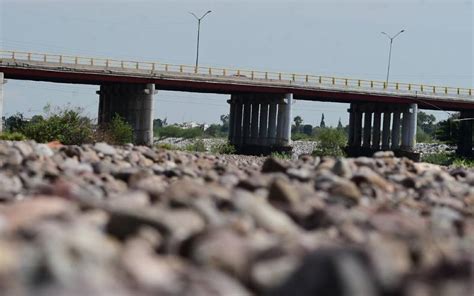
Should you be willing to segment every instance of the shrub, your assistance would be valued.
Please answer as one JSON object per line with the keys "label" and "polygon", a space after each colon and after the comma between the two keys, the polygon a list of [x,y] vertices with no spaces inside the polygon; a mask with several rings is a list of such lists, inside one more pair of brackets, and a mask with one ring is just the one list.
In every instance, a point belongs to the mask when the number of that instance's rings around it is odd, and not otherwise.
{"label": "shrub", "polygon": [[421,143],[430,143],[434,142],[434,139],[422,129],[419,126],[417,129],[416,140],[416,142]]}
{"label": "shrub", "polygon": [[170,143],[158,143],[155,147],[159,149],[172,150],[179,150],[178,147]]}
{"label": "shrub", "polygon": [[330,128],[323,128],[319,130],[317,137],[318,144],[317,148],[313,152],[313,156],[332,156],[337,157],[344,156],[344,152],[343,149],[347,143],[347,139],[344,131],[336,129]]}
{"label": "shrub", "polygon": [[207,151],[203,140],[201,139],[198,140],[191,144],[186,145],[185,150],[195,152],[205,152]]}
{"label": "shrub", "polygon": [[25,125],[22,129],[23,134],[28,138],[32,139],[38,142],[48,142],[56,140],[66,145],[79,145],[79,144],[91,142],[93,137],[93,130],[91,120],[86,117],[81,115],[82,111],[80,108],[72,109],[66,108],[57,110],[51,113],[48,105],[45,109],[47,113],[46,118],[38,117]]}
{"label": "shrub", "polygon": [[289,159],[291,158],[291,154],[290,153],[278,152],[272,152],[271,155],[271,157],[279,159]]}
{"label": "shrub", "polygon": [[0,134],[0,140],[15,141],[23,141],[27,139],[23,134],[16,132],[5,132]]}
{"label": "shrub", "polygon": [[454,158],[454,154],[452,153],[435,153],[431,154],[423,154],[421,160],[424,162],[431,163],[433,164],[446,166],[451,164],[452,163]]}
{"label": "shrub", "polygon": [[155,129],[155,136],[159,138],[160,140],[172,137],[177,138],[186,138],[184,139],[197,138],[203,136],[203,132],[202,128],[198,127],[194,128],[181,128],[175,125],[168,125],[170,126],[165,126]]}
{"label": "shrub", "polygon": [[122,145],[128,143],[133,143],[133,130],[130,124],[127,123],[123,118],[116,114],[109,123],[100,128],[97,134],[96,140],[105,141],[112,144],[118,145]]}
{"label": "shrub", "polygon": [[231,144],[227,142],[228,143],[224,143],[213,145],[211,148],[211,152],[217,154],[234,154],[236,151],[235,147]]}

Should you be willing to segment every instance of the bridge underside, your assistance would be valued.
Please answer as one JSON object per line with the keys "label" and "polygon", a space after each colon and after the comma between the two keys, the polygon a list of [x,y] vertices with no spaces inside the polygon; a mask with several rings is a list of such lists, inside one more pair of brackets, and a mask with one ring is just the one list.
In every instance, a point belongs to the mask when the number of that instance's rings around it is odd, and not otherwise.
{"label": "bridge underside", "polygon": [[[307,99],[312,97],[319,101],[321,96],[331,101],[349,102],[351,97],[350,93],[338,94],[334,92],[317,94],[314,90],[311,94],[301,90],[289,91],[283,87],[276,92],[263,92],[262,88],[254,92],[236,88],[229,101],[230,107],[230,121],[229,142],[234,145],[239,153],[250,154],[268,154],[275,151],[291,151],[291,107],[293,99]],[[373,102],[374,97],[355,94],[349,110],[349,138],[347,151],[352,155],[371,155],[374,151],[385,150],[391,150],[401,152],[412,152],[415,144],[416,134],[417,108],[426,106],[413,101],[394,98],[395,101]],[[154,80],[142,80],[133,83],[108,81],[100,84],[100,91],[99,114],[98,118],[99,124],[107,124],[117,114],[129,122],[133,127],[136,144],[153,145],[153,96],[155,92],[155,87],[161,88],[161,84]],[[457,153],[464,156],[474,156],[473,149],[473,125],[474,111],[471,106],[452,105],[450,110],[461,109],[460,129]],[[0,72],[0,116],[3,108],[3,97],[4,73]],[[202,82],[201,86],[191,83],[193,92],[206,87],[206,82]],[[173,88],[168,86],[163,89]],[[370,100],[363,100],[370,97]]]}

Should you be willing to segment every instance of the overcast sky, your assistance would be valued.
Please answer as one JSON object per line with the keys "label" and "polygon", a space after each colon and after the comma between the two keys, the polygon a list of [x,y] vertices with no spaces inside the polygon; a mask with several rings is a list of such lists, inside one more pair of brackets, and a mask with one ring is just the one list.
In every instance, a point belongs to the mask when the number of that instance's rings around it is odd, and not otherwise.
{"label": "overcast sky", "polygon": [[[192,11],[199,15],[208,10],[214,11],[203,20],[201,34],[200,65],[223,66],[346,77],[384,80],[386,76],[389,40],[379,32],[394,34],[401,29],[407,30],[394,41],[390,79],[394,81],[465,87],[473,87],[473,6],[471,0],[366,0],[258,1],[217,0],[213,1],[115,1],[84,1],[0,0],[0,48],[5,49],[174,63],[193,64],[195,60],[197,22],[188,12]],[[97,86],[72,85],[10,80],[5,87],[5,116],[20,112],[28,116],[40,113],[44,104],[63,105],[67,103],[83,107],[90,116],[97,117],[98,98],[95,93]],[[155,118],[168,118],[168,122],[193,121],[210,123],[219,121],[220,114],[228,113],[227,96],[219,95],[160,91],[155,97]],[[348,122],[347,105],[296,101],[293,115],[301,115],[306,123],[319,124],[321,113],[325,114],[327,124],[335,126],[340,117],[343,123]],[[436,112],[438,118],[446,118],[447,112]]]}

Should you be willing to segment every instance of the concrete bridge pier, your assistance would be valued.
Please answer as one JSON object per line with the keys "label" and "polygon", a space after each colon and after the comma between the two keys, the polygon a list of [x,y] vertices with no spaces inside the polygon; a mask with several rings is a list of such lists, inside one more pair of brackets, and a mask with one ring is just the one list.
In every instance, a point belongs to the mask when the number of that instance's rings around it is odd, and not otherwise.
{"label": "concrete bridge pier", "polygon": [[4,102],[3,93],[3,86],[6,82],[4,79],[4,73],[0,72],[0,134],[3,130],[3,100]]}
{"label": "concrete bridge pier", "polygon": [[153,96],[156,92],[154,84],[127,84],[102,84],[98,92],[99,96],[99,104],[98,125],[109,123],[116,114],[120,116],[124,119],[133,127],[134,139],[135,144],[152,146],[153,142]]}
{"label": "concrete bridge pier", "polygon": [[468,157],[474,157],[473,144],[473,136],[474,127],[473,129],[474,122],[473,117],[474,119],[474,110],[460,111],[460,126],[458,138],[458,145],[456,153],[461,156]]}
{"label": "concrete bridge pier", "polygon": [[230,104],[229,129],[229,142],[235,146],[238,153],[247,154],[269,154],[272,152],[282,152],[291,150],[291,106],[293,97],[292,94],[287,94],[284,98],[280,95],[268,94],[233,94],[228,102]]}
{"label": "concrete bridge pier", "polygon": [[401,154],[405,152],[410,152],[414,150],[416,134],[417,104],[403,105],[392,105],[368,103],[352,103],[349,112],[349,138],[347,152],[353,156],[363,155],[370,156],[375,152],[381,150],[392,150]]}

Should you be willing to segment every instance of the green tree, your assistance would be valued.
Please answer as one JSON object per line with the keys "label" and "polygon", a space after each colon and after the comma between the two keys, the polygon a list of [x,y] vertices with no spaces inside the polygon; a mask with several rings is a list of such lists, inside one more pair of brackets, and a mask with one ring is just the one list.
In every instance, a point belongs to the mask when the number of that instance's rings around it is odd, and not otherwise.
{"label": "green tree", "polygon": [[19,113],[17,113],[5,119],[5,130],[9,132],[15,133],[16,132],[21,132],[21,131],[27,123],[26,118],[25,120],[23,114]]}
{"label": "green tree", "polygon": [[343,148],[347,145],[347,139],[346,135],[344,131],[333,128],[325,128],[320,130],[317,136],[318,144],[317,148],[313,151],[313,155],[318,156],[343,156],[344,152]]}
{"label": "green tree", "polygon": [[117,145],[122,145],[128,143],[133,143],[133,130],[130,124],[129,124],[122,118],[117,114],[115,114],[110,123],[106,124],[104,128],[104,140],[109,143]]}
{"label": "green tree", "polygon": [[92,123],[90,119],[82,115],[82,109],[78,108],[64,107],[66,108],[57,108],[52,111],[50,105],[47,105],[44,109],[46,113],[46,117],[37,117],[22,128],[22,131],[25,136],[38,142],[49,142],[55,140],[57,140],[66,145],[79,145],[85,143],[91,142],[93,138],[93,132]]}
{"label": "green tree", "polygon": [[449,144],[456,144],[458,140],[459,128],[459,121],[456,121],[460,118],[459,113],[455,113],[457,114],[453,114],[446,120],[441,121],[436,124],[436,129],[435,133],[436,139]]}
{"label": "green tree", "polygon": [[293,120],[294,121],[295,131],[295,132],[299,132],[300,130],[301,125],[303,122],[303,118],[302,120],[301,116],[295,116]]}
{"label": "green tree", "polygon": [[344,128],[341,121],[341,119],[340,117],[338,122],[337,129],[339,130],[343,130]]}
{"label": "green tree", "polygon": [[434,115],[425,113],[426,112],[420,111],[419,111],[417,115],[417,126],[421,128],[426,134],[430,136],[434,136],[434,134],[436,127],[435,123],[436,119]]}
{"label": "green tree", "polygon": [[322,116],[320,124],[320,128],[325,128],[326,126],[325,121],[325,117],[323,112],[322,115]]}
{"label": "green tree", "polygon": [[313,127],[312,125],[308,124],[307,124],[303,126],[303,133],[307,135],[307,136],[311,136],[312,135]]}

